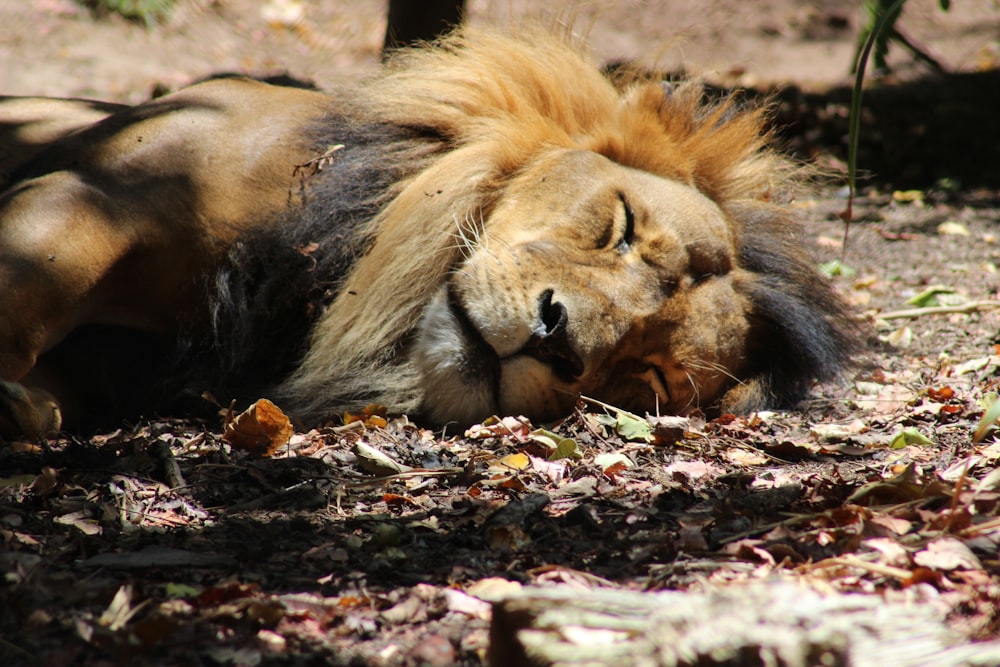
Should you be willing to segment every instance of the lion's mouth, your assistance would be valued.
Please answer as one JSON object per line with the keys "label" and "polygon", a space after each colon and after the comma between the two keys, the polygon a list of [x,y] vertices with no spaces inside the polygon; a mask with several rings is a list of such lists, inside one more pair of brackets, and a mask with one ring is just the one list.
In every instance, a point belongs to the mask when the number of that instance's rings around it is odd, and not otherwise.
{"label": "lion's mouth", "polygon": [[443,424],[451,422],[470,424],[497,412],[499,404],[500,384],[500,361],[496,352],[486,341],[468,314],[456,290],[450,285],[438,291],[427,307],[416,332],[415,356],[421,377],[422,396],[420,412],[427,420]]}
{"label": "lion's mouth", "polygon": [[500,360],[496,351],[489,344],[469,316],[453,284],[447,286],[447,306],[462,334],[465,346],[461,353],[460,369],[468,378],[489,383],[494,405],[498,404],[500,368]]}

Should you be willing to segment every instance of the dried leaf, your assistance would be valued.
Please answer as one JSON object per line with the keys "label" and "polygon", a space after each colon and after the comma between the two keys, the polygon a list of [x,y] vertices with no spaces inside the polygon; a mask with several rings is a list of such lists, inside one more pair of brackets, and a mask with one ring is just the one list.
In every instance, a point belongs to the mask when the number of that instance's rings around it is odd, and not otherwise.
{"label": "dried leaf", "polygon": [[903,326],[887,335],[884,340],[890,345],[896,348],[907,348],[912,344],[913,338],[913,333],[909,326]]}
{"label": "dried leaf", "polygon": [[892,193],[892,197],[893,201],[901,203],[922,203],[925,197],[924,191],[914,189],[912,190],[897,190]]}
{"label": "dried leaf", "polygon": [[929,542],[926,549],[914,554],[914,562],[919,565],[938,570],[982,570],[982,565],[979,560],[966,545],[957,539],[949,537],[943,537]]}
{"label": "dried leaf", "polygon": [[958,222],[952,221],[946,221],[937,226],[937,231],[939,235],[970,236],[970,232],[966,226]]}
{"label": "dried leaf", "polygon": [[530,458],[532,469],[543,475],[551,482],[558,482],[564,479],[567,475],[567,469],[566,464],[557,461],[531,456]]}
{"label": "dried leaf", "polygon": [[273,403],[266,399],[260,399],[226,425],[223,434],[223,439],[235,448],[246,450],[263,457],[272,457],[277,450],[288,442],[294,430],[288,417]]}
{"label": "dried leaf", "polygon": [[38,476],[33,480],[32,487],[33,491],[40,497],[44,498],[59,486],[58,473],[55,469],[49,466],[44,466]]}
{"label": "dried leaf", "polygon": [[527,438],[532,428],[530,423],[525,417],[507,417],[500,419],[494,416],[485,420],[480,424],[475,424],[465,431],[465,437],[473,439],[481,439],[493,437],[512,436],[521,441]]}
{"label": "dried leaf", "polygon": [[730,462],[736,465],[745,466],[755,466],[767,464],[771,459],[760,452],[741,448],[729,448],[724,453],[724,457]]}
{"label": "dried leaf", "polygon": [[368,473],[378,476],[385,476],[402,473],[412,468],[396,461],[376,448],[360,440],[354,443],[353,451],[357,458],[359,466]]}
{"label": "dried leaf", "polygon": [[79,530],[86,535],[92,536],[102,534],[102,528],[98,521],[92,518],[88,510],[79,510],[55,518],[53,521],[59,524],[71,526]]}
{"label": "dried leaf", "polygon": [[503,599],[510,595],[519,592],[523,587],[521,583],[498,577],[489,577],[475,582],[468,586],[466,590],[468,594],[477,598],[485,602],[495,602]]}
{"label": "dried leaf", "polygon": [[676,461],[665,467],[665,472],[669,475],[676,477],[680,475],[691,480],[695,480],[707,477],[716,477],[724,474],[725,470],[721,467],[710,464],[703,461]]}
{"label": "dried leaf", "polygon": [[594,463],[600,467],[605,474],[612,474],[628,468],[634,467],[632,460],[623,454],[619,453],[603,453],[594,457]]}
{"label": "dried leaf", "polygon": [[494,474],[499,473],[509,473],[513,471],[522,471],[527,469],[530,464],[530,459],[528,455],[521,453],[515,453],[496,460],[489,465],[489,471]]}
{"label": "dried leaf", "polygon": [[881,555],[876,562],[886,565],[897,567],[908,567],[910,564],[910,559],[909,552],[897,540],[888,538],[872,538],[864,541],[862,545],[877,552]]}
{"label": "dried leaf", "polygon": [[343,419],[345,425],[356,422],[362,422],[366,428],[384,428],[388,423],[386,418],[387,412],[387,408],[377,404],[369,404],[359,413],[345,412]]}
{"label": "dried leaf", "polygon": [[954,366],[954,373],[958,376],[981,370],[987,367],[994,358],[991,356],[976,358]]}
{"label": "dried leaf", "polygon": [[489,620],[491,617],[492,606],[487,602],[471,595],[455,589],[445,589],[441,592],[445,599],[448,611],[460,613],[473,618],[477,618],[485,620]]}
{"label": "dried leaf", "polygon": [[148,600],[141,603],[135,607],[131,607],[132,589],[131,585],[126,584],[119,588],[108,607],[96,621],[113,632],[122,628],[147,604]]}

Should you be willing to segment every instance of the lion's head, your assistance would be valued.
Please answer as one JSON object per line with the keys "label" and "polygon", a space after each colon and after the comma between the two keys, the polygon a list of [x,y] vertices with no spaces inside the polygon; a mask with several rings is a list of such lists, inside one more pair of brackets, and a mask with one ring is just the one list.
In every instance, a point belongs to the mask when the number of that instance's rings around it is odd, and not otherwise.
{"label": "lion's head", "polygon": [[487,414],[530,414],[548,418],[567,413],[580,393],[635,410],[675,412],[715,402],[748,369],[751,303],[739,284],[749,278],[738,268],[736,231],[722,209],[696,189],[681,182],[621,165],[594,151],[559,148],[538,157],[506,186],[477,236],[466,237],[465,255],[431,300],[418,327],[414,350],[426,389],[424,408],[434,418],[472,420]]}
{"label": "lion's head", "polygon": [[[352,101],[322,141],[343,146],[286,226],[285,246],[314,242],[322,233],[332,269],[324,271],[323,249],[308,259],[318,282],[326,281],[326,298],[303,357],[276,392],[292,410],[311,421],[362,402],[377,402],[439,422],[471,422],[495,413],[520,413],[544,420],[568,413],[580,394],[635,411],[681,412],[696,407],[741,410],[794,400],[817,378],[830,378],[849,360],[852,344],[842,304],[811,266],[797,244],[798,226],[777,202],[791,181],[789,165],[766,148],[760,110],[739,110],[732,100],[710,105],[697,84],[666,85],[658,81],[613,82],[567,41],[531,30],[516,36],[469,30],[432,48],[403,52],[385,74],[349,96]],[[348,223],[357,248],[339,250]],[[380,185],[357,189],[358,179]]]}

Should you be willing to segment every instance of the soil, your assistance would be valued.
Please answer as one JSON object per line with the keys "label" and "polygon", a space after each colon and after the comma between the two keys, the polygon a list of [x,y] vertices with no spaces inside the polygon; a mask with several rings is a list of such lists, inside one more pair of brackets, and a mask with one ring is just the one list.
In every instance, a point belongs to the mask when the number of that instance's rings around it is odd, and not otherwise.
{"label": "soil", "polygon": [[[259,458],[224,441],[220,419],[151,421],[81,440],[70,437],[0,449],[0,663],[7,665],[482,664],[489,645],[489,609],[475,595],[496,577],[522,584],[691,590],[768,576],[787,578],[824,592],[848,591],[933,604],[963,642],[994,638],[1000,628],[1000,499],[994,474],[1000,447],[992,432],[972,437],[1000,386],[1000,130],[995,115],[1000,106],[1000,12],[990,0],[958,2],[945,14],[931,0],[909,0],[900,27],[944,64],[946,72],[933,72],[898,45],[891,53],[892,70],[869,84],[859,154],[864,173],[845,250],[843,177],[851,60],[858,30],[860,2],[636,2],[547,4],[549,14],[587,29],[596,54],[604,61],[640,60],[645,66],[702,76],[720,87],[776,96],[776,142],[832,175],[794,204],[803,219],[803,237],[872,335],[870,359],[844,381],[819,388],[795,410],[711,421],[650,419],[650,436],[630,432],[628,419],[589,404],[546,436],[511,418],[466,434],[433,433],[394,416],[300,433],[271,457]],[[0,3],[0,90],[5,94],[86,97],[133,103],[217,72],[288,73],[325,87],[375,71],[384,30],[383,2],[183,0],[165,24],[149,28],[111,16],[99,17],[69,0]],[[472,23],[519,21],[535,2],[471,1]],[[552,439],[570,439],[576,457],[552,459]]]}

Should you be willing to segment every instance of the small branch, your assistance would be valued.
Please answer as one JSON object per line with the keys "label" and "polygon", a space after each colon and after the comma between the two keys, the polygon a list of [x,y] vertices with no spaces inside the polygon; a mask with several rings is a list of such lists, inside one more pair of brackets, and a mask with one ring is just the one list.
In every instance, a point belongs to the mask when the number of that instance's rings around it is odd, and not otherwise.
{"label": "small branch", "polygon": [[852,555],[847,555],[839,557],[829,558],[808,566],[804,570],[812,571],[837,567],[850,567],[862,569],[870,573],[897,579],[904,582],[913,576],[911,571],[904,569],[866,561]]}
{"label": "small branch", "polygon": [[162,467],[165,480],[171,489],[177,490],[187,486],[187,484],[176,459],[169,444],[161,440],[155,441],[150,449],[150,453],[153,458],[159,462]]}
{"label": "small branch", "polygon": [[948,70],[938,59],[931,55],[927,48],[919,44],[909,36],[896,27],[892,31],[890,39],[897,41],[907,49],[918,60],[926,64],[939,73],[946,73]]}
{"label": "small branch", "polygon": [[879,314],[876,318],[885,320],[898,319],[912,319],[927,315],[968,313],[992,310],[1000,308],[1000,301],[984,300],[986,301],[976,301],[954,306],[935,306],[900,310]]}

